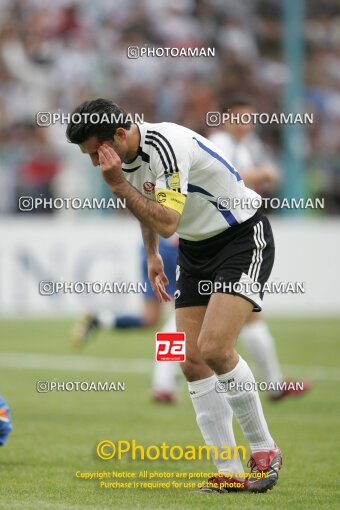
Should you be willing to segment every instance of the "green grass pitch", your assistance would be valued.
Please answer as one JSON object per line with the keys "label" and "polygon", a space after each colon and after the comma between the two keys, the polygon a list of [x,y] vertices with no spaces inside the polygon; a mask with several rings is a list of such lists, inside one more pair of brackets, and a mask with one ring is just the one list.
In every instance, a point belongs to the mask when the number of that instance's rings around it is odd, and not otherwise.
{"label": "green grass pitch", "polygon": [[[311,379],[313,383],[313,390],[305,397],[288,399],[279,403],[270,403],[261,395],[271,432],[283,451],[284,460],[278,485],[269,494],[219,494],[203,495],[189,489],[151,490],[147,489],[100,489],[98,480],[81,480],[76,478],[75,471],[159,471],[182,472],[213,471],[213,464],[208,461],[134,461],[130,459],[103,461],[95,455],[96,444],[102,440],[135,439],[142,445],[167,443],[171,445],[203,444],[183,381],[179,391],[179,403],[175,406],[155,404],[150,400],[150,375],[147,364],[152,359],[154,347],[153,332],[149,330],[114,333],[100,332],[82,353],[74,354],[69,345],[70,321],[26,320],[15,321],[7,320],[0,321],[0,392],[10,404],[14,427],[8,442],[0,451],[0,508],[33,510],[98,509],[194,509],[263,510],[334,509],[340,507],[339,486],[339,452],[337,448],[340,426],[339,386],[340,375],[337,369],[340,356],[339,330],[340,321],[311,319],[282,319],[270,321],[286,376]],[[38,380],[61,381],[125,381],[125,392],[53,392],[42,394],[35,391]],[[236,428],[238,444],[244,444],[240,430]]]}

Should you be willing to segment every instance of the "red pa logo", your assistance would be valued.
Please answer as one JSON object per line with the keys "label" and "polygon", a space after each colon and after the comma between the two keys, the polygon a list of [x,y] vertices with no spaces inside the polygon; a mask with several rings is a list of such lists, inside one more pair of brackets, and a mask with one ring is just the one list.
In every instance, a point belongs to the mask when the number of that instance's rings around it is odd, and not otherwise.
{"label": "red pa logo", "polygon": [[159,332],[155,334],[156,346],[156,362],[165,361],[169,361],[184,362],[186,358],[185,345],[185,332]]}

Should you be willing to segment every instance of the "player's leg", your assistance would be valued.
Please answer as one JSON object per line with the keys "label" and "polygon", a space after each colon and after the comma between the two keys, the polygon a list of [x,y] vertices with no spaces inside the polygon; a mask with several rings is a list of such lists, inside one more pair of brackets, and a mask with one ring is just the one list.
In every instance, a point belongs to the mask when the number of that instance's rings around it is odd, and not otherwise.
{"label": "player's leg", "polygon": [[137,314],[116,314],[111,310],[101,310],[97,313],[86,313],[75,325],[72,332],[72,344],[76,347],[83,347],[90,339],[95,332],[99,329],[111,330],[153,327],[160,321],[162,310],[161,304],[156,299],[151,289],[145,296],[144,300],[143,313],[139,315]]}
{"label": "player's leg", "polygon": [[143,312],[138,314],[118,314],[110,309],[102,309],[97,312],[84,314],[75,324],[72,330],[71,339],[72,343],[75,348],[79,348],[84,347],[93,336],[99,329],[112,330],[151,327],[155,325],[160,320],[161,314],[161,306],[155,297],[148,277],[147,262],[145,251],[143,248],[140,252],[141,262],[141,271],[143,280],[146,285],[146,291],[143,296],[144,300],[144,305]]}
{"label": "player's leg", "polygon": [[[143,295],[144,301],[142,314],[123,314],[115,315],[113,313],[105,325],[105,317],[100,314],[98,315],[99,325],[108,329],[127,329],[136,328],[155,327],[160,321],[162,313],[162,306],[156,298],[151,286],[148,276],[147,257],[143,246],[141,253],[141,258],[142,266],[141,264],[142,278],[146,285],[146,291]],[[163,258],[166,254],[166,247],[163,240],[160,243],[160,252]]]}
{"label": "player's leg", "polygon": [[263,318],[263,314],[254,312],[250,316],[243,328],[241,332],[240,339],[248,352],[254,361],[257,369],[264,381],[276,383],[282,381],[282,373],[275,346],[275,342],[266,323]]}
{"label": "player's leg", "polygon": [[[234,459],[234,448],[236,444],[232,426],[233,413],[223,394],[216,391],[218,380],[211,368],[204,362],[198,350],[197,343],[207,306],[176,308],[176,315],[177,331],[184,331],[186,335],[186,362],[179,364],[188,382],[189,392],[196,415],[196,420],[206,444],[218,447],[228,445],[232,451],[231,460],[214,460],[218,472],[231,474],[235,477],[236,473],[243,473],[242,463],[236,454]],[[206,490],[210,490],[208,486]]]}
{"label": "player's leg", "polygon": [[[176,381],[179,370],[178,362],[155,362],[152,378],[152,387],[153,399],[158,402],[165,402],[172,403],[175,401]],[[175,312],[172,312],[161,331],[166,332],[172,332],[176,331],[176,325]]]}
{"label": "player's leg", "polygon": [[214,293],[210,299],[199,340],[200,352],[207,363],[217,374],[221,385],[225,385],[225,395],[251,447],[251,469],[266,474],[261,480],[250,479],[247,489],[258,492],[263,492],[275,485],[278,477],[278,470],[281,464],[281,452],[275,446],[267,426],[253,375],[248,365],[236,352],[235,345],[238,334],[253,310],[261,310],[263,295],[261,288],[269,278],[274,260],[275,249],[273,236],[268,219],[259,212],[251,220],[233,228],[222,237],[223,243],[215,258],[219,262],[213,268]]}
{"label": "player's leg", "polygon": [[[275,341],[265,320],[262,313],[257,313],[253,312],[250,316],[242,330],[240,335],[240,339],[242,343],[255,363],[255,367],[262,380],[268,383],[273,383],[277,390],[273,389],[268,392],[270,400],[280,400],[284,397],[298,395],[306,392],[310,389],[310,385],[307,381],[303,381],[303,388],[283,389],[279,389],[284,381],[281,368],[276,349]],[[288,383],[292,381],[287,380],[284,382]]]}
{"label": "player's leg", "polygon": [[[204,360],[217,375],[219,381],[225,385],[227,398],[242,429],[251,446],[252,452],[272,449],[275,443],[269,433],[258,394],[255,388],[253,375],[247,364],[239,355],[236,350],[236,341],[242,327],[252,312],[253,305],[242,297],[228,294],[217,293],[212,295],[207,310],[198,341],[199,352]],[[241,388],[246,383],[254,387],[250,392]]]}
{"label": "player's leg", "polygon": [[247,300],[240,296],[218,293],[213,294],[209,302],[198,341],[198,345],[201,356],[210,368],[214,370],[220,383],[225,392],[225,396],[246,438],[249,442],[252,453],[251,460],[255,463],[254,470],[259,470],[257,466],[263,467],[262,471],[268,475],[255,485],[251,479],[247,487],[257,492],[262,492],[269,489],[277,482],[278,470],[281,465],[281,452],[276,446],[267,426],[259,396],[256,387],[254,377],[247,363],[238,354],[235,347],[237,338],[239,333],[252,311],[253,305]]}
{"label": "player's leg", "polygon": [[109,311],[106,316],[104,312],[98,312],[97,319],[100,326],[105,329],[127,329],[138,328],[153,327],[157,325],[161,319],[162,311],[162,305],[160,304],[151,290],[144,295],[143,310],[141,315],[133,314],[121,314],[117,315]]}
{"label": "player's leg", "polygon": [[117,329],[127,329],[148,327],[154,325],[154,317],[158,317],[161,315],[157,311],[158,303],[150,303],[148,299],[145,305],[145,311],[146,315],[126,314],[117,315],[111,310],[101,310],[96,313],[85,313],[75,325],[72,331],[72,343],[74,347],[82,347],[86,345],[96,332],[100,329],[108,330],[109,331]]}

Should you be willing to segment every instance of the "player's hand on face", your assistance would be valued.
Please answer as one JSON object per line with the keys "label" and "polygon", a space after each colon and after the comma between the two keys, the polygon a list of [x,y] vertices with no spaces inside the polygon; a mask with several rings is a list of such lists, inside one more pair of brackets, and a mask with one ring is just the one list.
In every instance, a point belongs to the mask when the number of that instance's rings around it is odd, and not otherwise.
{"label": "player's hand on face", "polygon": [[121,165],[121,161],[118,155],[112,147],[104,143],[98,148],[99,162],[104,180],[106,181],[108,185],[113,185],[117,184],[123,180],[123,175]]}
{"label": "player's hand on face", "polygon": [[164,268],[163,261],[160,255],[155,255],[148,258],[148,274],[151,285],[154,292],[157,298],[160,303],[165,302],[170,302],[171,298],[165,289],[165,286],[169,284],[168,278],[166,276],[164,272]]}

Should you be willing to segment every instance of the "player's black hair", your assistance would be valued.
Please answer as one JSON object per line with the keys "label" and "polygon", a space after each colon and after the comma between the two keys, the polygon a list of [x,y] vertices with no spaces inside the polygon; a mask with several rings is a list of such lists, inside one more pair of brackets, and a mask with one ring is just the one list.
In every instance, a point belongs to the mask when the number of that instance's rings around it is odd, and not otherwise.
{"label": "player's black hair", "polygon": [[76,144],[80,144],[86,141],[92,136],[97,136],[99,141],[112,140],[114,134],[119,127],[129,130],[131,126],[131,121],[124,110],[112,101],[100,98],[90,101],[86,101],[81,104],[72,112],[70,121],[66,130],[66,137],[69,142]]}
{"label": "player's black hair", "polygon": [[240,95],[235,95],[231,97],[226,101],[227,105],[226,104],[225,109],[226,111],[231,110],[236,107],[250,107],[254,105],[254,103],[251,97],[247,95],[243,95],[239,94]]}

